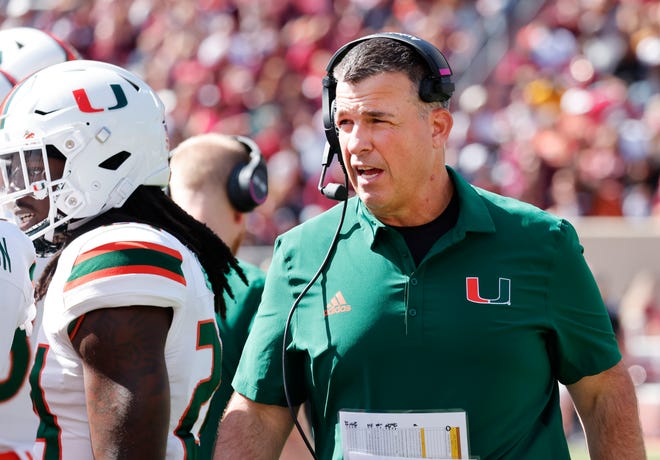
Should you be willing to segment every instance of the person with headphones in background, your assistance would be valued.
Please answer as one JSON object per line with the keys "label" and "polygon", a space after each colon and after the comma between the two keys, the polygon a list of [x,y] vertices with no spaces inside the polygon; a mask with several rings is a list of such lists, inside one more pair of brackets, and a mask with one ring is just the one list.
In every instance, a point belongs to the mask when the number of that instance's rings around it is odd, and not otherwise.
{"label": "person with headphones in background", "polygon": [[[191,137],[179,144],[170,154],[170,168],[169,193],[173,200],[197,220],[204,223],[228,245],[234,255],[238,253],[246,231],[247,214],[266,200],[268,188],[266,164],[257,145],[250,138],[211,133]],[[211,459],[219,421],[232,391],[231,382],[263,290],[265,272],[255,265],[239,260],[240,265],[248,281],[248,286],[237,276],[229,276],[228,282],[233,294],[233,300],[226,295],[227,311],[224,319],[217,315],[216,319],[220,333],[223,351],[221,384],[211,400],[207,422],[200,435],[201,459]]]}
{"label": "person with headphones in background", "polygon": [[[257,144],[248,137],[214,133],[207,133],[190,137],[179,144],[170,154],[170,168],[169,193],[174,201],[196,219],[208,225],[230,248],[234,255],[238,254],[246,232],[247,214],[266,201],[268,190],[268,178],[266,162]],[[230,275],[228,279],[234,298],[226,296],[227,308],[225,318],[216,317],[223,348],[221,385],[211,400],[207,422],[200,435],[201,459],[211,459],[217,434],[218,424],[233,390],[231,384],[246,339],[259,303],[264,284],[265,272],[261,268],[238,258],[240,266],[248,281],[248,286],[237,276]],[[299,459],[305,447],[297,432],[293,433],[286,445],[282,458]]]}
{"label": "person with headphones in background", "polygon": [[[451,69],[441,52],[429,42],[406,34],[387,32],[363,37],[345,45],[331,57],[323,83],[323,114],[328,147],[322,161],[321,192],[344,202],[283,234],[276,240],[261,302],[233,381],[234,392],[221,423],[214,459],[275,459],[295,421],[296,409],[303,402],[310,404],[315,446],[309,453],[320,459],[404,457],[556,460],[571,458],[561,423],[558,382],[567,384],[583,423],[592,459],[644,459],[645,451],[633,384],[624,366],[600,292],[584,259],[578,236],[570,223],[530,205],[474,187],[445,163],[445,146],[454,123],[448,105],[454,88]],[[334,156],[338,156],[346,173],[346,184],[323,184],[323,176]],[[357,196],[347,199],[349,182]]]}
{"label": "person with headphones in background", "polygon": [[[13,334],[3,332],[3,340],[9,337],[11,345],[11,358],[9,367],[4,371],[0,371],[0,420],[7,421],[0,431],[0,459],[9,458],[27,459],[31,453],[38,424],[38,418],[32,408],[29,383],[27,377],[32,365],[34,356],[32,342],[36,341],[36,333],[28,335],[29,330],[38,328],[42,312],[39,304],[29,316],[32,320],[22,324]],[[80,58],[79,52],[68,43],[48,32],[30,27],[13,27],[0,30],[0,100],[4,99],[16,84],[33,73],[51,65]],[[27,236],[21,234],[14,223],[0,221],[0,227],[9,229],[7,234],[3,234],[12,253],[10,268],[15,278],[19,272],[25,271],[25,277],[30,282],[24,286],[24,296],[29,296],[29,305],[33,303],[32,279],[37,279],[46,261],[42,254],[37,257],[34,246]],[[4,176],[0,181],[9,180],[6,161],[3,165]],[[3,209],[4,217],[13,220],[11,209]],[[10,328],[17,323],[8,320],[1,323]],[[28,263],[27,267],[21,267],[21,262]],[[2,288],[0,292],[10,292]]]}

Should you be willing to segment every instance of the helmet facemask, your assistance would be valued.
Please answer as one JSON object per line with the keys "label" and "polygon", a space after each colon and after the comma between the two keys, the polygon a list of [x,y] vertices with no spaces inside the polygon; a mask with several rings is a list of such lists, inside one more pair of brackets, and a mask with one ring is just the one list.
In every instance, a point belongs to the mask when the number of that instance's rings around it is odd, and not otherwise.
{"label": "helmet facemask", "polygon": [[54,148],[45,146],[41,143],[36,142],[27,148],[20,146],[13,148],[9,147],[0,152],[0,201],[5,216],[13,219],[18,226],[34,241],[42,240],[48,247],[55,241],[55,230],[64,231],[71,218],[59,211],[54,204],[67,180],[61,177],[65,159],[62,155],[52,154]]}

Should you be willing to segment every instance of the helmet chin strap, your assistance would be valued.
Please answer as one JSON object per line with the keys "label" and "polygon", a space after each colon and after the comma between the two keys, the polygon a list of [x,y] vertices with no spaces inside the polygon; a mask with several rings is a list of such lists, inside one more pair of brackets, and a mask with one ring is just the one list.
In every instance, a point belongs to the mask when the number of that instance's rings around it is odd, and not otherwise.
{"label": "helmet chin strap", "polygon": [[43,257],[51,255],[58,251],[61,247],[63,241],[58,241],[57,236],[69,230],[73,230],[98,217],[103,214],[77,219],[70,218],[58,213],[62,218],[56,222],[57,226],[53,226],[48,219],[45,220],[26,231],[32,241],[38,256]]}
{"label": "helmet chin strap", "polygon": [[43,236],[33,240],[33,244],[35,248],[36,253],[38,257],[47,257],[57,252],[61,248],[61,243],[55,243],[47,241]]}
{"label": "helmet chin strap", "polygon": [[[54,232],[49,219],[46,219],[25,231],[32,241],[35,248],[36,252],[39,257],[45,257],[53,254],[60,249],[61,244],[54,241]],[[66,230],[66,226],[62,227],[62,231]]]}

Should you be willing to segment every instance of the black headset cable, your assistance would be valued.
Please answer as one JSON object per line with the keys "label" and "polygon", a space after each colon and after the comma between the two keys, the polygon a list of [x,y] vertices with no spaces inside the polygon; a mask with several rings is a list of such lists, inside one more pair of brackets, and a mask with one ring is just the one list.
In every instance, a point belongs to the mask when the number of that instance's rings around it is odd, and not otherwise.
{"label": "black headset cable", "polygon": [[[343,199],[341,216],[331,243],[323,261],[315,274],[298,296],[292,305],[289,312],[285,326],[283,338],[282,353],[282,365],[283,387],[288,407],[294,423],[311,455],[314,460],[318,459],[312,446],[299,422],[291,400],[287,383],[286,372],[286,356],[287,338],[289,331],[289,326],[296,308],[302,299],[316,281],[323,271],[328,265],[332,257],[332,253],[336,247],[344,220],[347,208],[348,198]],[[344,181],[346,189],[348,189],[348,175],[343,161],[339,160],[344,176]]]}

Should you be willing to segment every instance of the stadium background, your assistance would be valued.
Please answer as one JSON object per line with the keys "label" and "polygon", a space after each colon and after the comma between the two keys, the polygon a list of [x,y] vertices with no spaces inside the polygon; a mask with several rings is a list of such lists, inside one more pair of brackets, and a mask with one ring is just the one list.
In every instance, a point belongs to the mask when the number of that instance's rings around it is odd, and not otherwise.
{"label": "stadium background", "polygon": [[[190,135],[211,131],[248,135],[256,140],[268,161],[270,193],[269,200],[249,217],[249,234],[241,255],[266,267],[275,236],[334,204],[316,191],[324,138],[320,111],[321,80],[332,52],[348,41],[368,33],[393,29],[418,35],[436,44],[446,55],[454,73],[457,90],[451,102],[456,124],[447,150],[447,162],[478,186],[527,201],[568,218],[577,227],[605,298],[621,320],[624,344],[638,390],[645,433],[651,447],[660,433],[660,2],[649,0],[478,0],[474,1],[356,0],[132,0],[0,0],[0,28],[31,26],[47,30],[74,45],[84,58],[113,62],[140,74],[161,96],[168,108],[168,126],[172,147]],[[341,181],[338,167],[331,174]]]}

